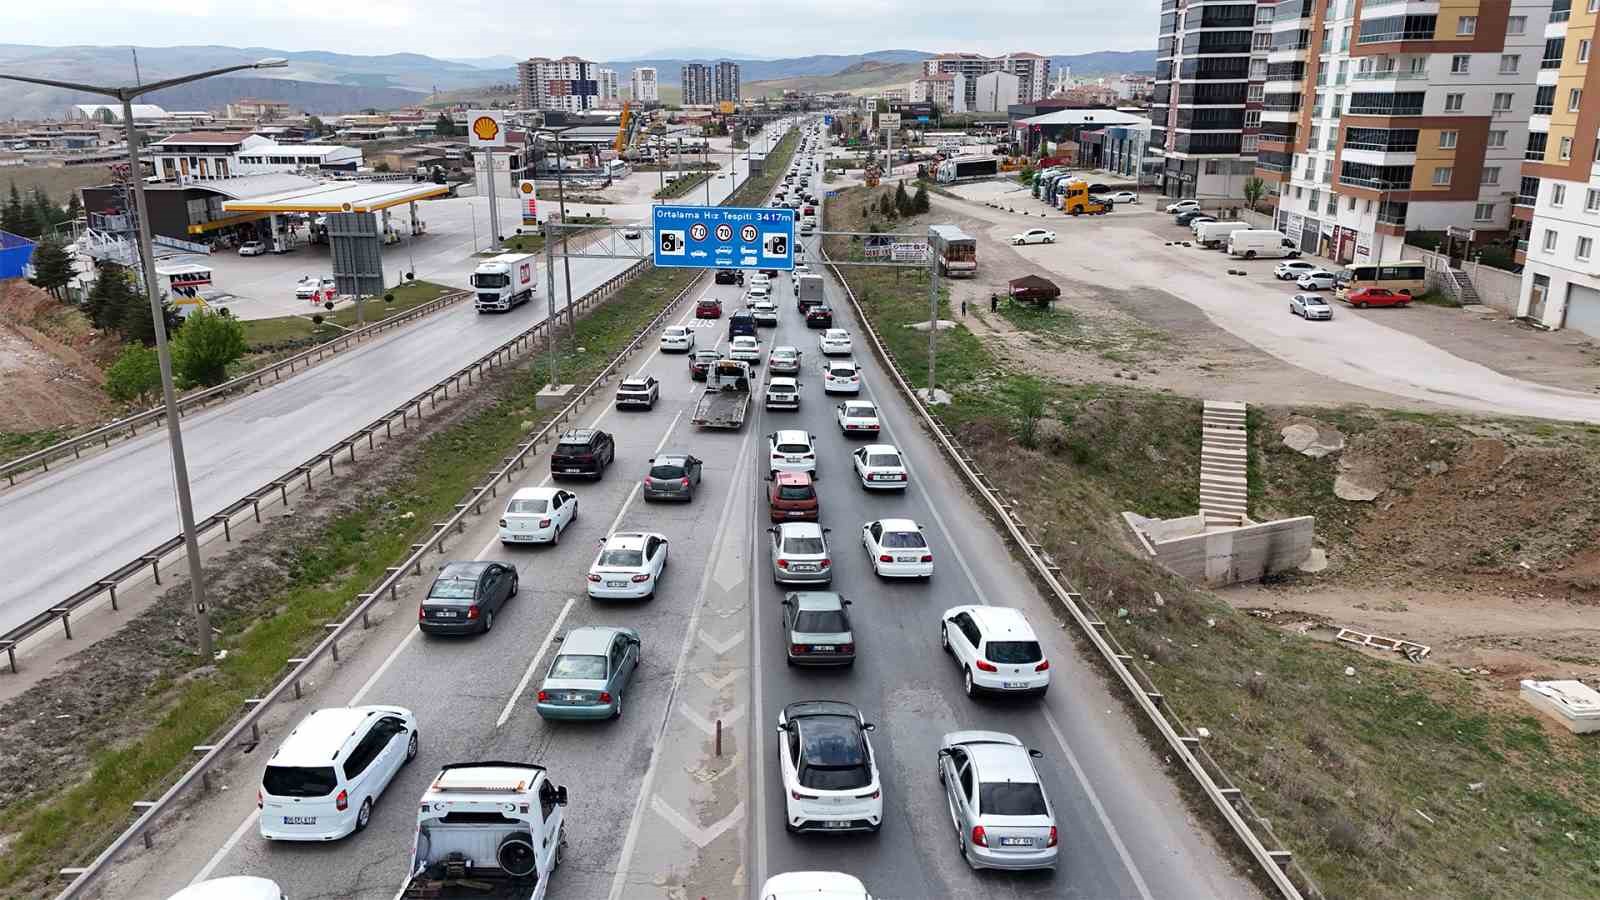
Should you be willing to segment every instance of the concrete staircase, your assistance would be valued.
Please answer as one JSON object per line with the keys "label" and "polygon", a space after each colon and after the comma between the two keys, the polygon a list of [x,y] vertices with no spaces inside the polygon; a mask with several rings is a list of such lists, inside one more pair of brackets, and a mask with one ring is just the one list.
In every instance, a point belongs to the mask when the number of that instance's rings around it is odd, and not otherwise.
{"label": "concrete staircase", "polygon": [[1453,289],[1451,292],[1459,303],[1466,305],[1481,304],[1481,300],[1467,274],[1459,269],[1448,268],[1443,270]]}
{"label": "concrete staircase", "polygon": [[1200,495],[1200,511],[1206,527],[1230,527],[1245,524],[1248,506],[1246,403],[1206,400],[1203,415],[1203,439],[1199,491]]}

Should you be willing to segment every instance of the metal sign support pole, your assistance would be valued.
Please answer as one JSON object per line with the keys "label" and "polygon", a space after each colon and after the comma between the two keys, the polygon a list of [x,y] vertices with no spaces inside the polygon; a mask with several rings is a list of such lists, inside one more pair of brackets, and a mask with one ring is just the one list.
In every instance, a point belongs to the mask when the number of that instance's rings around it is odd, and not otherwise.
{"label": "metal sign support pole", "polygon": [[486,146],[483,150],[485,157],[486,186],[488,187],[491,240],[490,250],[498,249],[500,239],[497,209],[497,192],[494,180],[493,149]]}
{"label": "metal sign support pole", "polygon": [[555,301],[556,287],[554,268],[554,252],[553,229],[547,219],[545,230],[545,264],[547,275],[548,312],[546,321],[547,341],[551,357],[551,388],[556,387],[559,383],[558,361],[556,339],[559,321],[556,315]]}

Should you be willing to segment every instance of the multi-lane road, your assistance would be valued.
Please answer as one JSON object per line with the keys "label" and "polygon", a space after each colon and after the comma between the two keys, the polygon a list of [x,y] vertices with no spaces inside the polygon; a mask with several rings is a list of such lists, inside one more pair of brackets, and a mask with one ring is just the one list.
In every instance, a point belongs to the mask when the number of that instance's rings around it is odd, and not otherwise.
{"label": "multi-lane road", "polygon": [[[827,288],[839,325],[853,331],[867,398],[879,404],[886,441],[897,444],[911,467],[912,487],[902,494],[866,494],[850,474],[848,455],[858,442],[840,435],[817,373],[817,332],[804,327],[785,276],[775,285],[781,324],[762,332],[763,351],[788,343],[805,351],[803,403],[799,412],[754,412],[741,431],[702,431],[687,423],[700,389],[680,357],[648,352],[636,368],[661,380],[662,399],[649,413],[593,408],[580,422],[614,435],[618,459],[600,482],[575,484],[581,515],[559,546],[502,548],[488,514],[452,545],[452,556],[505,560],[518,568],[521,588],[489,634],[461,640],[420,637],[410,613],[430,579],[418,579],[362,650],[329,675],[305,707],[396,702],[417,712],[423,750],[388,788],[366,831],[334,844],[271,844],[258,837],[252,792],[270,751],[243,756],[229,777],[236,790],[208,798],[110,882],[118,896],[163,897],[192,880],[234,874],[271,876],[293,897],[389,898],[404,879],[415,822],[413,803],[442,764],[479,759],[527,760],[546,766],[570,791],[567,854],[552,884],[552,897],[746,897],[771,873],[806,869],[850,871],[883,897],[1248,897],[1256,894],[1191,822],[1181,799],[1092,665],[1088,664],[895,392],[831,277]],[[860,659],[846,672],[786,668],[778,615],[781,593],[767,576],[764,434],[787,426],[807,429],[818,439],[822,523],[833,529],[834,589],[850,598]],[[1061,863],[1057,873],[972,873],[961,859],[934,773],[939,735],[972,727],[1010,732],[1044,754],[1038,765],[1061,826]],[[878,726],[873,738],[884,789],[885,825],[876,835],[788,835],[772,731],[781,706],[812,697],[854,702]],[[939,612],[965,602],[1022,608],[1034,624],[1051,661],[1055,685],[1045,699],[1019,703],[971,702],[938,642]],[[621,624],[641,632],[643,660],[618,722],[546,723],[534,713],[531,700],[558,635],[583,624]],[[598,540],[617,528],[661,531],[670,541],[669,565],[654,600],[638,603],[594,602],[585,597],[584,576]],[[930,583],[891,584],[875,580],[855,538],[861,523],[893,514],[922,522],[938,561]],[[686,505],[643,504],[638,489],[649,457],[665,449],[688,450],[706,462],[702,490]],[[689,302],[679,322],[698,326],[699,347],[726,346],[726,320],[696,321]],[[704,280],[697,292],[737,307],[742,289]],[[722,756],[715,755],[712,723],[726,723]],[[545,471],[534,465],[519,486],[547,483]],[[264,736],[269,748],[282,739],[291,717]]]}

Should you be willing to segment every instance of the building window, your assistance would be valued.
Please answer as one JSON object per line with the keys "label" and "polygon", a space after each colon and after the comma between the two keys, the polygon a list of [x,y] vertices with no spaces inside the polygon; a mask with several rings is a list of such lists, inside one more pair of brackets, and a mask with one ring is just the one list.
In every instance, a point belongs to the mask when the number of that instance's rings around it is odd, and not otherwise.
{"label": "building window", "polygon": [[1484,167],[1482,171],[1481,184],[1486,185],[1494,185],[1498,184],[1501,169],[1498,167]]}
{"label": "building window", "polygon": [[1510,16],[1507,22],[1507,33],[1510,35],[1520,35],[1525,34],[1527,16]]}
{"label": "building window", "polygon": [[1543,242],[1542,246],[1544,251],[1552,254],[1556,248],[1558,240],[1558,233],[1550,229],[1546,229],[1543,234]]}
{"label": "building window", "polygon": [[1446,112],[1457,111],[1461,111],[1463,107],[1464,97],[1464,93],[1448,93],[1445,97],[1445,104],[1444,108]]}
{"label": "building window", "polygon": [[1461,16],[1458,20],[1458,27],[1457,32],[1458,36],[1468,36],[1476,34],[1477,16]]}
{"label": "building window", "polygon": [[1574,88],[1569,91],[1568,112],[1574,112],[1578,111],[1581,105],[1583,91],[1579,88]]}
{"label": "building window", "polygon": [[1505,130],[1492,130],[1487,133],[1487,146],[1491,148],[1503,148],[1505,145],[1505,141],[1507,133]]}
{"label": "building window", "polygon": [[1490,203],[1479,203],[1475,205],[1474,221],[1489,221],[1493,219],[1494,204]]}
{"label": "building window", "polygon": [[1552,185],[1550,196],[1550,205],[1553,207],[1560,207],[1564,204],[1565,194],[1565,186],[1559,183]]}
{"label": "building window", "polygon": [[1247,91],[1247,102],[1259,102],[1263,100],[1264,94],[1264,85],[1259,83],[1249,84]]}
{"label": "building window", "polygon": [[1353,196],[1348,198],[1347,210],[1351,212],[1355,211],[1357,203],[1357,198]]}
{"label": "building window", "polygon": [[1580,260],[1588,260],[1591,255],[1593,244],[1593,239],[1589,237],[1581,237],[1577,239],[1575,257]]}
{"label": "building window", "polygon": [[1591,43],[1590,39],[1581,39],[1578,44],[1578,50],[1577,63],[1587,63],[1589,59]]}
{"label": "building window", "polygon": [[1246,135],[1241,137],[1241,153],[1253,153],[1257,151],[1258,135]]}
{"label": "building window", "polygon": [[1320,191],[1313,190],[1310,195],[1307,210],[1314,212],[1320,205]]}
{"label": "building window", "polygon": [[1453,175],[1453,167],[1438,167],[1434,169],[1432,183],[1435,186],[1449,186]]}
{"label": "building window", "polygon": [[1585,204],[1585,212],[1593,213],[1600,212],[1600,190],[1592,189],[1588,189],[1586,193]]}
{"label": "building window", "polygon": [[1493,104],[1493,110],[1497,112],[1508,111],[1512,108],[1514,96],[1514,94],[1509,92],[1494,93]]}
{"label": "building window", "polygon": [[1451,65],[1451,74],[1465,74],[1469,73],[1470,56],[1465,54],[1461,54],[1452,56]]}
{"label": "building window", "polygon": [[1458,132],[1453,130],[1440,131],[1439,146],[1442,149],[1451,149],[1456,147],[1458,139]]}
{"label": "building window", "polygon": [[1270,24],[1274,16],[1274,9],[1270,7],[1259,7],[1256,12],[1255,24],[1259,25]]}
{"label": "building window", "polygon": [[1247,128],[1254,128],[1260,126],[1262,118],[1262,112],[1259,110],[1246,110],[1244,117],[1244,126]]}
{"label": "building window", "polygon": [[1515,54],[1508,54],[1500,56],[1500,61],[1499,70],[1500,74],[1515,74],[1519,71],[1520,56]]}
{"label": "building window", "polygon": [[1560,139],[1559,152],[1559,159],[1563,161],[1567,161],[1571,159],[1572,149],[1572,137],[1563,137]]}
{"label": "building window", "polygon": [[1335,195],[1331,193],[1329,194],[1325,208],[1325,213],[1329,215],[1334,215],[1337,211],[1337,199]]}

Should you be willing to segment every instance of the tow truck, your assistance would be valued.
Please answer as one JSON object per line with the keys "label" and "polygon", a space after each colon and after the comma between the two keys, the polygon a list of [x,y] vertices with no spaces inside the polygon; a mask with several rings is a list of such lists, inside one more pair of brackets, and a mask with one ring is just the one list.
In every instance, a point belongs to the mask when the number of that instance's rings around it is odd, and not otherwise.
{"label": "tow truck", "polygon": [[729,359],[718,359],[707,371],[706,380],[707,386],[696,407],[691,423],[702,427],[732,429],[740,428],[746,416],[750,401],[751,368],[747,362]]}

